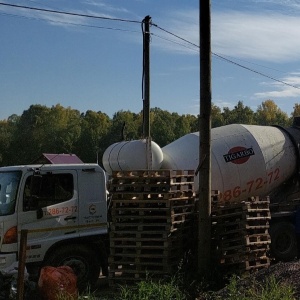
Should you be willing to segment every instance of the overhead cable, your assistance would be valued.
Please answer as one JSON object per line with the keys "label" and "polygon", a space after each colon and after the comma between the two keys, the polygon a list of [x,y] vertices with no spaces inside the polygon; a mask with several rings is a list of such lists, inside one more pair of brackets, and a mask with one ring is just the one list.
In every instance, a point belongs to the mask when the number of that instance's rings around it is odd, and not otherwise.
{"label": "overhead cable", "polygon": [[[62,11],[49,9],[45,9],[13,4],[11,4],[0,2],[0,6],[5,6],[17,8],[44,12],[51,13],[68,15],[82,17],[98,19],[113,21],[118,21],[122,22],[135,23],[141,24],[141,21],[131,20],[127,19],[115,18],[99,16],[69,12]],[[244,69],[262,76],[272,80],[293,88],[300,89],[300,87],[286,82],[275,78],[271,76],[255,70],[251,68],[245,66],[218,54],[212,52],[212,54],[218,58],[235,65]],[[200,46],[173,33],[151,22],[150,25],[154,26],[160,30],[181,40],[188,44],[200,49]],[[90,27],[102,28],[103,27],[92,26],[86,25]],[[114,28],[104,28],[107,29],[112,29]],[[76,24],[71,24],[74,25]]]}
{"label": "overhead cable", "polygon": [[75,16],[90,18],[107,20],[114,21],[126,22],[133,23],[141,23],[140,21],[124,19],[119,18],[115,18],[99,16],[92,15],[86,14],[77,13],[61,11],[58,10],[46,9],[39,8],[26,6],[21,5],[11,4],[0,2],[0,5],[5,6],[23,9],[38,11],[50,13],[61,14]]}
{"label": "overhead cable", "polygon": [[[297,89],[300,89],[300,87],[286,82],[275,78],[269,75],[267,75],[263,73],[250,68],[236,62],[213,52],[211,53],[218,58],[228,62],[242,68],[257,74],[272,80]],[[183,41],[196,47],[200,49],[200,46],[185,39],[155,24],[152,24],[152,25],[165,32]]]}

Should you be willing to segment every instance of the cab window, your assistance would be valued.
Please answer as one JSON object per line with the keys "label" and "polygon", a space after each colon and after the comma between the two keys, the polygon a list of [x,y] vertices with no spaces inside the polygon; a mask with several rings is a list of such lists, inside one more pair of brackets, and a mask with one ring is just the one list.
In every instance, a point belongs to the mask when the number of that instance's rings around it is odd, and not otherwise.
{"label": "cab window", "polygon": [[61,173],[57,174],[52,174],[32,175],[28,177],[25,184],[23,209],[25,211],[34,210],[66,201],[71,199],[73,195],[74,186],[73,175],[68,173]]}
{"label": "cab window", "polygon": [[13,214],[15,211],[16,201],[17,203],[17,197],[19,186],[20,181],[22,173],[19,171],[7,171],[9,172],[4,171],[6,172],[0,172],[0,216],[3,216]]}

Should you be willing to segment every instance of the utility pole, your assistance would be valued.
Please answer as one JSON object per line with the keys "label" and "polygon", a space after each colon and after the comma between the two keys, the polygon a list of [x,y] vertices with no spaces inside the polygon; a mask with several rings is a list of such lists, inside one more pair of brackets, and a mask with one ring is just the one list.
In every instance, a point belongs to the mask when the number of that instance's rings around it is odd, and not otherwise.
{"label": "utility pole", "polygon": [[152,168],[152,153],[151,146],[150,123],[150,28],[151,18],[150,16],[146,16],[143,21],[143,134],[146,141],[146,155],[147,167],[150,171]]}
{"label": "utility pole", "polygon": [[143,129],[143,133],[145,138],[150,137],[150,26],[151,18],[150,16],[146,16],[143,21],[143,116],[144,120]]}
{"label": "utility pole", "polygon": [[199,0],[199,6],[200,10],[199,14],[200,34],[200,97],[199,150],[199,212],[198,216],[199,220],[198,227],[198,270],[201,275],[205,275],[210,268],[210,263],[211,259],[210,255],[211,251],[211,27],[210,0]]}

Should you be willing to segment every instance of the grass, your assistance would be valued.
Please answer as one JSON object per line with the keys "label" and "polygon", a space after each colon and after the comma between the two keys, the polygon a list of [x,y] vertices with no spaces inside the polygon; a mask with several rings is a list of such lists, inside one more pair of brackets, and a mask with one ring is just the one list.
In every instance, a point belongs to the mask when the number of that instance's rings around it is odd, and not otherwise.
{"label": "grass", "polygon": [[[264,282],[259,282],[249,279],[245,285],[245,279],[243,279],[244,284],[241,284],[239,277],[233,275],[228,284],[224,289],[222,293],[218,292],[203,291],[199,291],[198,298],[200,300],[296,300],[293,286],[277,281],[274,276],[267,277]],[[89,291],[84,295],[79,295],[77,300],[160,300],[183,300],[196,299],[194,295],[192,297],[185,292],[177,281],[177,279],[169,279],[169,281],[155,280],[149,278],[145,281],[139,282],[132,286],[123,285],[116,291],[102,294],[100,290],[100,295]],[[73,300],[73,298],[63,293],[57,296],[57,300]]]}
{"label": "grass", "polygon": [[[187,258],[179,264],[177,273],[172,277],[162,279],[154,279],[147,275],[146,280],[138,282],[133,285],[120,285],[119,288],[112,288],[101,286],[98,290],[94,291],[87,289],[86,294],[78,296],[78,300],[173,300],[264,300],[296,300],[295,293],[295,289],[292,285],[279,281],[272,275],[259,282],[252,276],[240,278],[236,275],[232,275],[231,278],[224,278],[218,270],[211,269],[207,274],[207,278],[201,278],[197,273],[193,259]],[[62,294],[57,300],[74,300],[67,296]]]}
{"label": "grass", "polygon": [[148,281],[142,281],[136,284],[134,288],[126,286],[122,286],[120,290],[120,294],[117,300],[185,300],[187,299],[184,293],[180,289],[174,280],[172,280],[169,282],[159,281],[155,281],[151,279],[146,280]]}
{"label": "grass", "polygon": [[249,280],[246,287],[240,284],[237,276],[233,276],[230,281],[226,288],[226,295],[221,296],[217,294],[219,293],[211,294],[209,299],[214,300],[296,300],[294,294],[294,290],[293,286],[277,281],[274,276],[267,277],[264,282],[258,282],[254,280]]}

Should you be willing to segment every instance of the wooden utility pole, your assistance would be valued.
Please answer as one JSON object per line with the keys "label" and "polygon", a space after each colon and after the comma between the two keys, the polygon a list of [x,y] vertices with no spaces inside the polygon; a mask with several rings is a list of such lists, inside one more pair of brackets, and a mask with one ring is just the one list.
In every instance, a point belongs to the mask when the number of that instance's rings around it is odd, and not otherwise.
{"label": "wooden utility pole", "polygon": [[146,16],[143,21],[143,134],[146,141],[146,153],[147,169],[152,170],[152,153],[151,146],[150,123],[150,28],[151,18],[150,16]]}
{"label": "wooden utility pole", "polygon": [[17,300],[21,300],[24,299],[24,277],[26,258],[26,254],[27,240],[28,230],[21,230],[19,256],[18,272],[17,287]]}
{"label": "wooden utility pole", "polygon": [[201,275],[205,275],[210,268],[211,238],[211,31],[210,0],[199,0],[200,14],[199,12],[200,36],[200,118],[199,131],[200,135],[199,142],[199,201],[198,246],[198,270]]}
{"label": "wooden utility pole", "polygon": [[143,21],[143,116],[144,120],[143,129],[143,133],[145,138],[150,137],[150,26],[151,18],[150,16],[146,16]]}

